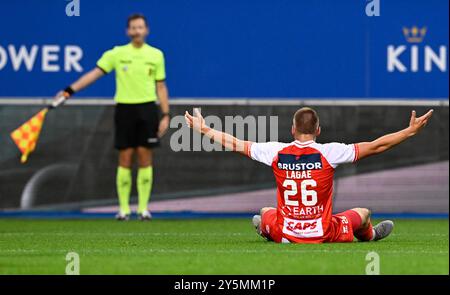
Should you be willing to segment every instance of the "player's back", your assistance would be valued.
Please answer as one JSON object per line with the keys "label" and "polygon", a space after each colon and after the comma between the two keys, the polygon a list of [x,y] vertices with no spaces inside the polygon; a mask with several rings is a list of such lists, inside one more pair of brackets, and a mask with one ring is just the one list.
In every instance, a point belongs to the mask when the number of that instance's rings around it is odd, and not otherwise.
{"label": "player's back", "polygon": [[251,157],[272,167],[277,186],[277,222],[285,242],[312,243],[319,243],[328,240],[333,231],[331,229],[333,181],[335,168],[342,163],[351,162],[357,160],[357,146],[337,143],[319,144],[313,141],[303,142],[295,141],[291,143],[259,143],[251,145]]}

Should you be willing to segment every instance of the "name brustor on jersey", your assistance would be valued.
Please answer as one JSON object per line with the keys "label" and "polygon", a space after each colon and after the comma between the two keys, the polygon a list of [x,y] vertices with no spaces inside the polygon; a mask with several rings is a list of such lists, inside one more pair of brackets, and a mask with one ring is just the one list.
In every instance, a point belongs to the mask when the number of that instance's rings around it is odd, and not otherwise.
{"label": "name brustor on jersey", "polygon": [[290,170],[297,171],[314,170],[318,170],[322,169],[322,163],[320,154],[312,154],[297,156],[298,155],[282,154],[278,154],[278,161],[277,165],[280,170]]}
{"label": "name brustor on jersey", "polygon": [[318,162],[316,163],[278,163],[278,168],[284,170],[302,170],[300,171],[307,170],[322,169],[322,163]]}
{"label": "name brustor on jersey", "polygon": [[17,72],[23,69],[29,72],[34,70],[39,54],[40,56],[41,72],[58,72],[62,70],[65,72],[83,72],[83,69],[80,62],[83,57],[83,51],[78,45],[67,45],[63,46],[57,45],[41,45],[43,46],[33,45],[30,47],[23,45],[18,46],[10,44],[6,46],[0,45],[0,71],[6,68],[9,63],[13,70]]}

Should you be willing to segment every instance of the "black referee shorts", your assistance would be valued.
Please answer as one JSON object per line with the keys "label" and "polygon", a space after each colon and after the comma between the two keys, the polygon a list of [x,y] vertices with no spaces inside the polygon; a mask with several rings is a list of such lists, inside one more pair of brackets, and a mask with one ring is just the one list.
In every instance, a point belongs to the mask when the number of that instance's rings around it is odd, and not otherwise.
{"label": "black referee shorts", "polygon": [[131,104],[125,104],[117,103],[115,111],[115,148],[120,150],[127,148],[135,148],[139,146],[144,147],[153,148],[159,146],[159,139],[157,135],[159,124],[159,113],[158,108],[154,102],[147,102],[149,103]]}

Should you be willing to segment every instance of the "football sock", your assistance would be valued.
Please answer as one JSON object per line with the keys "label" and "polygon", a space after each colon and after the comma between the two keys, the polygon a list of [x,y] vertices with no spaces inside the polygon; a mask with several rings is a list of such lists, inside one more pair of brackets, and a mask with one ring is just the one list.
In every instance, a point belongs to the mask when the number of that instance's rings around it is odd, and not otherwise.
{"label": "football sock", "polygon": [[119,166],[117,170],[116,179],[116,185],[119,202],[119,205],[121,214],[130,214],[129,200],[130,198],[131,188],[132,184],[131,169]]}
{"label": "football sock", "polygon": [[147,166],[149,167],[139,168],[137,178],[138,201],[138,213],[141,213],[147,210],[149,200],[152,188],[153,176],[153,167],[151,166]]}
{"label": "football sock", "polygon": [[373,228],[371,223],[368,224],[370,225],[365,228],[361,228],[355,231],[354,234],[354,235],[358,240],[363,241],[369,241],[373,240],[374,237],[374,233]]}

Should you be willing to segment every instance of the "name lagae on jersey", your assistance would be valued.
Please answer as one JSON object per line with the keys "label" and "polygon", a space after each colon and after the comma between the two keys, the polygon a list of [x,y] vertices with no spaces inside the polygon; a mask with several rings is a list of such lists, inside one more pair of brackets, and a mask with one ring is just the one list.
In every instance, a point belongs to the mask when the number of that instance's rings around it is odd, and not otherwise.
{"label": "name lagae on jersey", "polygon": [[311,171],[312,170],[302,171],[288,171],[290,170],[286,171],[286,178],[289,179],[308,179],[312,178]]}

